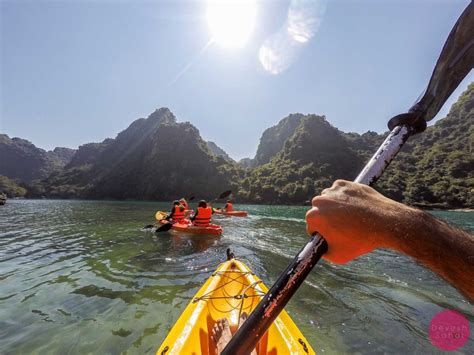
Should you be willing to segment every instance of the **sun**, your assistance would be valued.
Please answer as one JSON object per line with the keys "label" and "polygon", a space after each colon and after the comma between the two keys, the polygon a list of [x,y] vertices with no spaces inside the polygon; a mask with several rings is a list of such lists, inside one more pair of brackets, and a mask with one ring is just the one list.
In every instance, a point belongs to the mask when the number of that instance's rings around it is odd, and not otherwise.
{"label": "sun", "polygon": [[209,0],[207,3],[207,20],[212,36],[212,40],[225,47],[232,48],[242,47],[248,40],[254,29],[257,11],[256,0]]}

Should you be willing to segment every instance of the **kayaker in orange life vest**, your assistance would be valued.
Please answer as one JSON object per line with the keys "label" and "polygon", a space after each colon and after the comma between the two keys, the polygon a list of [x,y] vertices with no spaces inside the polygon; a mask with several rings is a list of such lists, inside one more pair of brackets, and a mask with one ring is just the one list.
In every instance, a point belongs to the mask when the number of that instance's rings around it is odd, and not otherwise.
{"label": "kayaker in orange life vest", "polygon": [[232,212],[233,210],[233,205],[231,200],[227,200],[227,202],[223,209],[223,211],[228,212]]}
{"label": "kayaker in orange life vest", "polygon": [[170,212],[166,218],[165,219],[169,221],[175,222],[179,222],[183,220],[185,217],[185,207],[177,200],[173,202],[173,206]]}
{"label": "kayaker in orange life vest", "polygon": [[195,213],[190,219],[193,223],[194,225],[199,226],[205,226],[209,224],[210,224],[212,215],[214,212],[212,208],[208,206],[206,201],[205,200],[201,200],[198,205],[198,207]]}

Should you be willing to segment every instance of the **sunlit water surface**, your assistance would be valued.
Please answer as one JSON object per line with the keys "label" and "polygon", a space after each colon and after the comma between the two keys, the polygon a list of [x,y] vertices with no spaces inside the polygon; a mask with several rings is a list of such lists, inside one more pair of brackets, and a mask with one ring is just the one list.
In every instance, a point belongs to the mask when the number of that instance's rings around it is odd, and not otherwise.
{"label": "sunlit water surface", "polygon": [[[143,225],[150,223],[156,210],[168,208],[170,204],[143,202],[62,201],[39,200],[10,200],[0,210],[0,354],[30,353],[55,354],[95,353],[100,354],[141,354],[155,351],[190,299],[219,263],[224,261],[226,248],[231,247],[237,256],[252,268],[269,287],[306,240],[304,219],[305,207],[270,206],[236,206],[249,211],[250,218],[214,217],[224,230],[222,237],[192,236],[168,233],[157,236],[140,230]],[[316,351],[320,353],[439,353],[429,341],[428,330],[430,319],[441,310],[452,309],[462,313],[470,320],[473,334],[474,308],[458,292],[436,276],[406,257],[387,251],[378,251],[344,266],[337,266],[321,261],[286,308]],[[474,212],[436,212],[435,214],[470,231],[474,231]],[[473,335],[459,353],[474,354]]]}

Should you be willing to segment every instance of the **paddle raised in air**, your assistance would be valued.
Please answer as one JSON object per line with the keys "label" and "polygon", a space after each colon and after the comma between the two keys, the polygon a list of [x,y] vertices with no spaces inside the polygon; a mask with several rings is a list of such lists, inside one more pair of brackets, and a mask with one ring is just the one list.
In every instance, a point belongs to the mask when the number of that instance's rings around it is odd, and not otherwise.
{"label": "paddle raised in air", "polygon": [[[474,66],[474,7],[471,2],[467,7],[454,26],[443,48],[431,77],[426,91],[422,98],[405,113],[394,117],[390,120],[389,125],[391,132],[355,180],[355,182],[370,185],[374,184],[410,136],[423,131],[426,127],[426,121],[430,120],[435,116],[452,93]],[[226,355],[235,354],[250,354],[270,326],[305,279],[308,274],[328,249],[328,244],[321,235],[315,232],[307,243],[284,271],[243,325],[238,330],[227,345],[222,353]]]}
{"label": "paddle raised in air", "polygon": [[232,190],[228,190],[220,194],[218,198],[214,199],[213,201],[222,199],[226,198],[232,194]]}

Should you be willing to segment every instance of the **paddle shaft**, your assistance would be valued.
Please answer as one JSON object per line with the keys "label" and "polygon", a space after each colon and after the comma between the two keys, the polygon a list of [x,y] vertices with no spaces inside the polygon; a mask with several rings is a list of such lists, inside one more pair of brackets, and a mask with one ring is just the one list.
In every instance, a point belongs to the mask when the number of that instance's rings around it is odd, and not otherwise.
{"label": "paddle shaft", "polygon": [[[416,121],[432,119],[462,80],[474,68],[474,43],[471,38],[474,30],[474,7],[472,1],[466,8],[454,26],[441,52],[429,82],[427,90],[421,99],[411,108],[407,117],[411,115],[412,125],[409,125],[400,117],[388,136],[355,180],[359,183],[373,185],[399,151],[408,138],[423,126],[416,127]],[[226,355],[241,354],[249,354],[302,283],[306,277],[328,248],[327,243],[322,236],[316,233],[310,239],[281,275],[246,321],[240,328],[228,344],[222,353]]]}
{"label": "paddle shaft", "polygon": [[[281,275],[246,321],[239,329],[223,351],[223,355],[240,354],[250,354],[264,334],[280,313],[319,260],[328,249],[328,244],[320,234],[315,233],[297,255]],[[410,126],[402,125],[394,128],[361,172],[354,181],[363,184],[370,185],[374,184],[407,140],[414,132]]]}

